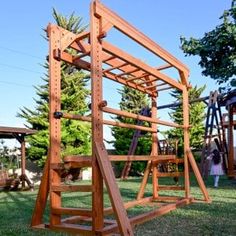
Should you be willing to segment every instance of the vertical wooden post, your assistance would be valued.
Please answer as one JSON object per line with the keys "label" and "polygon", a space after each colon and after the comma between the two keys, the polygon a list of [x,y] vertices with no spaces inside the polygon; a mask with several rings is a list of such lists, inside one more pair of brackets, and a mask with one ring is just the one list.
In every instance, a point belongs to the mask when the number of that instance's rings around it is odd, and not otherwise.
{"label": "vertical wooden post", "polygon": [[25,188],[25,171],[26,161],[25,146],[25,139],[23,133],[21,137],[21,143],[20,141],[21,145],[21,168],[22,184],[22,188]]}
{"label": "vertical wooden post", "polygon": [[229,176],[233,177],[234,173],[234,137],[233,130],[234,126],[233,121],[234,120],[233,117],[234,114],[233,109],[233,105],[230,105],[228,109],[228,117],[229,121],[228,132],[228,136],[229,152],[228,169],[228,176]]}
{"label": "vertical wooden post", "polygon": [[185,181],[184,179],[185,189],[185,197],[188,198],[190,197],[190,189],[189,172],[188,153],[188,152],[190,149],[190,143],[189,138],[190,140],[189,131],[189,102],[187,86],[185,86],[187,85],[183,86],[183,93],[182,91],[183,97],[183,116],[184,134],[184,173]]}
{"label": "vertical wooden post", "polygon": [[[60,136],[61,128],[61,124],[60,119],[56,119],[54,116],[54,112],[61,110],[61,65],[60,61],[56,60],[54,57],[54,51],[60,48],[60,31],[57,26],[53,26],[49,24],[47,30],[49,38],[49,96],[49,122],[50,144],[49,157],[50,159],[49,168],[50,164],[59,163],[61,162],[60,154],[60,150],[61,134]],[[57,207],[61,207],[61,195],[59,192],[55,192],[50,190],[50,207],[52,208]],[[49,181],[50,185],[60,185],[61,179],[59,173],[55,170],[50,168],[50,173]],[[50,226],[56,225],[61,223],[61,215],[52,214],[51,210],[50,217]]]}
{"label": "vertical wooden post", "polygon": [[103,180],[102,176],[96,156],[96,142],[103,142],[103,128],[102,124],[103,116],[102,112],[99,108],[99,104],[102,100],[102,60],[101,56],[102,52],[102,47],[99,38],[101,27],[101,19],[97,18],[95,14],[95,7],[96,2],[92,2],[90,6],[90,26],[91,54],[91,75],[92,83],[91,81],[92,99],[92,181],[94,192],[93,190],[92,199],[93,221],[92,226],[94,231],[103,229],[104,223],[104,218],[103,209],[104,205],[103,194]]}
{"label": "vertical wooden post", "polygon": [[[158,148],[157,141],[158,143],[157,137],[157,124],[153,123],[152,122],[152,126],[151,126],[153,130],[156,130],[156,132],[154,133],[152,133],[152,152],[151,152],[154,156],[158,155]],[[158,185],[157,170],[157,166],[156,164],[152,166],[153,170],[152,180],[153,186],[153,197],[154,199],[158,197],[158,193],[157,189]],[[153,96],[152,99],[152,104],[151,115],[153,119],[156,119],[157,117],[157,107],[156,100]]]}

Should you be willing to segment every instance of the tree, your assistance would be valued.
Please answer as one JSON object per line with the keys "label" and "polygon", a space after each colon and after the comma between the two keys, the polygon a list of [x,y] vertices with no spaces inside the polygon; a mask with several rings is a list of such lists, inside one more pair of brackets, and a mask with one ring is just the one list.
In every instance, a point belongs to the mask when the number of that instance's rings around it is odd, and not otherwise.
{"label": "tree", "polygon": [[[138,114],[140,113],[141,109],[148,106],[148,102],[147,97],[145,94],[124,85],[119,91],[121,95],[121,100],[119,104],[121,110],[122,110]],[[112,142],[118,155],[127,155],[132,139],[135,130],[127,129],[128,128],[112,127],[112,134],[115,139],[116,140]],[[145,135],[139,138],[138,143],[135,154],[150,154],[150,147],[151,149],[150,139],[145,138]],[[141,162],[133,162],[131,170],[131,173],[135,173],[143,171],[145,167],[145,163]],[[118,116],[114,119],[119,122],[132,124],[136,124],[137,120],[120,116]],[[117,163],[119,170],[122,170],[124,163]]]}
{"label": "tree", "polygon": [[[204,113],[205,105],[203,102],[196,102],[190,104],[189,110],[190,116],[189,114],[191,128],[190,129],[190,144],[192,149],[195,150],[199,150],[202,146],[204,132],[205,126],[204,128],[205,111]],[[167,135],[168,140],[169,139],[174,139],[178,140],[178,153],[181,157],[183,154],[184,143],[183,136],[183,129],[178,128],[174,128],[165,132],[164,135]],[[183,109],[182,105],[179,106],[174,108],[172,108],[172,111],[169,115],[173,122],[183,125],[183,117],[182,113]],[[192,100],[196,99],[200,97],[206,86],[200,87],[194,86],[196,87],[192,87],[189,91],[189,99]],[[176,90],[170,94],[178,101],[182,101],[182,93],[178,90]]]}
{"label": "tree", "polygon": [[[18,116],[25,119],[27,123],[26,127],[34,129],[38,131],[37,133],[26,138],[29,143],[29,147],[27,151],[27,156],[32,160],[38,161],[39,165],[43,165],[47,156],[49,141],[49,131],[48,133],[49,125],[48,117],[49,107],[49,79],[47,73],[46,73],[43,79],[43,84],[35,87],[37,98],[34,100],[36,104],[35,109],[30,109],[26,107],[21,108]],[[73,66],[62,63],[61,82],[61,89],[62,93],[61,100],[61,108],[63,112],[68,112],[82,115],[89,110],[86,101],[90,91],[86,88],[88,77],[83,71],[77,69]],[[62,155],[75,154],[88,154],[91,152],[90,137],[90,125],[80,121],[68,120],[62,119]],[[58,25],[74,33],[79,33],[85,30],[86,26],[82,26],[82,18],[74,16],[74,13],[67,17],[63,16],[53,9],[53,16],[57,24]],[[46,71],[49,67],[46,61],[44,65]]]}
{"label": "tree", "polygon": [[220,18],[223,22],[214,29],[204,34],[203,38],[197,39],[191,37],[188,41],[185,37],[181,37],[181,47],[186,55],[196,55],[200,56],[200,60],[199,64],[203,69],[202,73],[206,76],[209,76],[215,80],[216,80],[219,85],[227,86],[228,88],[236,86],[236,80],[234,76],[236,75],[236,1],[233,0],[230,9],[225,11]]}

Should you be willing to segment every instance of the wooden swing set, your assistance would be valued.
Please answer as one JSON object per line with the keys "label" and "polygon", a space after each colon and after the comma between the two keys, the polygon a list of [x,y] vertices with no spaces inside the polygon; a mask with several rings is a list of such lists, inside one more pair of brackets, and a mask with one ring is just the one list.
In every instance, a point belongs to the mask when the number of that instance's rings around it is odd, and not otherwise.
{"label": "wooden swing set", "polygon": [[[189,171],[191,166],[203,195],[203,201],[210,202],[209,196],[191,151],[189,141],[189,118],[188,95],[189,84],[188,80],[189,72],[185,65],[184,65],[169,53],[101,3],[96,0],[91,3],[90,16],[90,31],[77,34],[70,32],[55,25],[49,24],[47,30],[49,40],[50,108],[49,120],[50,124],[50,142],[49,155],[44,170],[31,224],[35,228],[44,228],[82,235],[110,235],[116,233],[126,236],[134,235],[132,227],[161,215],[165,214],[181,206],[191,203],[195,200],[190,193],[190,177]],[[183,197],[160,195],[160,190],[174,190],[177,186],[159,186],[158,178],[166,176],[172,177],[181,173],[158,173],[157,164],[168,161],[178,162],[175,155],[158,155],[157,138],[157,125],[182,128],[184,132],[184,157],[182,161],[184,165],[184,170],[181,174],[184,178],[184,187],[178,190],[183,190]],[[61,112],[61,62],[69,63],[80,69],[91,71],[91,116],[84,116]],[[152,150],[149,156],[124,155],[108,155],[103,142],[103,125],[110,125],[150,132],[152,137]],[[103,77],[138,90],[146,94],[152,99],[151,118],[108,107],[107,102],[103,100]],[[62,161],[61,152],[61,119],[75,119],[92,123],[92,156],[66,156]],[[136,200],[124,203],[116,181],[111,162],[116,161],[146,161],[147,165]],[[181,90],[183,97],[183,125],[157,119],[157,99],[159,91],[165,90],[171,88]],[[165,63],[157,67],[153,67],[104,40],[112,27],[130,38],[148,50]],[[60,174],[64,168],[78,168],[92,166],[92,185],[66,185],[62,182]],[[92,196],[92,209],[63,207],[62,196],[63,192],[90,192]],[[104,119],[103,112],[149,122],[151,126],[127,124]],[[137,205],[154,203],[158,207],[151,211],[132,217],[128,217],[126,209]],[[50,221],[48,225],[43,222],[43,214],[46,206],[48,195],[50,200]],[[152,173],[152,196],[144,197],[145,188],[150,173]],[[169,68],[176,70],[180,77],[179,81],[173,79],[163,72]],[[104,182],[110,199],[111,207],[104,208]],[[106,219],[105,215],[114,214],[115,219]],[[64,218],[64,214],[71,217]]]}

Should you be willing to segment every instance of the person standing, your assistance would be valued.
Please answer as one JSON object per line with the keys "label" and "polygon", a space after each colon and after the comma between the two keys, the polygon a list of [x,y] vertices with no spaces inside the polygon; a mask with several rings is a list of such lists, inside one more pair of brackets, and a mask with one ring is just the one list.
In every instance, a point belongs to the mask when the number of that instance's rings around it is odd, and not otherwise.
{"label": "person standing", "polygon": [[214,149],[211,154],[206,159],[211,161],[211,164],[210,175],[212,175],[214,179],[214,187],[218,187],[220,175],[223,175],[224,173],[222,166],[222,158],[219,151],[216,149]]}

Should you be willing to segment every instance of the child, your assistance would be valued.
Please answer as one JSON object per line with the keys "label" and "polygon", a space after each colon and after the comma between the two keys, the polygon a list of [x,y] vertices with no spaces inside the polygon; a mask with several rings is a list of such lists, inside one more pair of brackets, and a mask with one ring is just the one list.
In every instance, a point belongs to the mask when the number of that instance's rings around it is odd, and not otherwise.
{"label": "child", "polygon": [[220,153],[217,149],[214,149],[212,153],[213,154],[210,154],[207,158],[207,160],[211,160],[211,166],[210,175],[213,175],[214,179],[214,187],[218,188],[219,177],[224,174],[222,167],[222,159]]}

